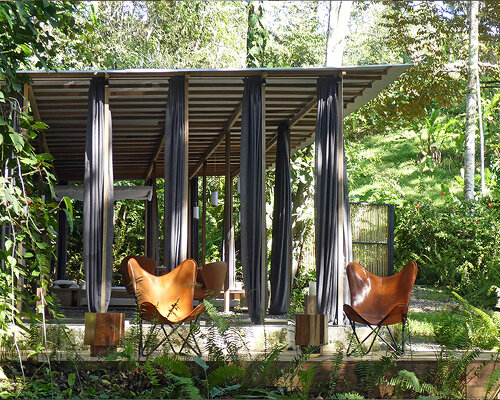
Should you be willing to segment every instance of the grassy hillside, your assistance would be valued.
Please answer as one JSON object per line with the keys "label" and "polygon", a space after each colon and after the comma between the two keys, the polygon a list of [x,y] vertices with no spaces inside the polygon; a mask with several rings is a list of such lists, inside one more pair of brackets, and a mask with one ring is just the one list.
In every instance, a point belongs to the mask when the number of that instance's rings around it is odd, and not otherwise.
{"label": "grassy hillside", "polygon": [[397,131],[384,135],[369,135],[357,140],[353,139],[346,139],[346,147],[348,162],[349,186],[351,199],[355,201],[401,203],[404,199],[418,202],[431,200],[438,204],[444,201],[440,193],[444,192],[462,198],[463,188],[460,179],[460,169],[462,165],[462,156],[456,152],[454,139],[450,138],[444,142],[440,150],[433,158],[431,154],[427,154],[426,146],[419,135],[413,131]]}

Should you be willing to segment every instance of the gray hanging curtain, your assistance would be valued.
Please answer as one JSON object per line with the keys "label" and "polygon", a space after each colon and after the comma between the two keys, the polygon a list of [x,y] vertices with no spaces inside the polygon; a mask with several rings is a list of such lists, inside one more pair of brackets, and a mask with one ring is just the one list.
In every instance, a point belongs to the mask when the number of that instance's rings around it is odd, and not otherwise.
{"label": "gray hanging curtain", "polygon": [[339,93],[340,78],[324,77],[318,79],[318,104],[315,141],[316,145],[316,171],[315,210],[316,244],[317,298],[319,312],[328,315],[330,322],[337,324],[343,324],[343,317],[342,308],[348,294],[348,289],[345,274],[345,267],[352,258],[352,251],[347,178],[342,127],[342,99]]}
{"label": "gray hanging curtain", "polygon": [[111,289],[113,269],[113,256],[112,252],[113,236],[113,181],[112,158],[111,116],[106,105],[105,87],[108,81],[101,77],[92,78],[88,98],[88,114],[85,158],[83,231],[84,237],[84,258],[88,306],[90,312],[106,312],[109,304]]}
{"label": "gray hanging curtain", "polygon": [[145,218],[146,226],[145,225],[146,234],[145,232],[146,250],[145,255],[155,260],[158,265],[159,261],[159,225],[158,202],[156,183],[156,178],[150,178],[146,184],[152,187],[152,193],[151,200],[146,200],[146,208],[145,210],[146,214]]}
{"label": "gray hanging curtain", "polygon": [[198,206],[198,177],[193,177],[190,182],[190,216],[191,221],[190,232],[190,257],[198,263],[199,259],[198,252],[199,254],[198,240],[199,242],[199,236],[198,232],[199,228],[199,208],[198,211],[198,218],[195,218],[194,213],[194,208]]}
{"label": "gray hanging curtain", "polygon": [[249,314],[252,321],[257,324],[262,322],[263,317],[262,306],[266,299],[263,271],[265,264],[264,250],[265,244],[265,226],[263,197],[264,181],[264,158],[262,122],[262,79],[258,77],[250,77],[244,79],[244,90],[242,110],[240,160],[241,223],[241,256],[245,289]]}
{"label": "gray hanging curtain", "polygon": [[165,193],[164,197],[165,207],[164,262],[167,270],[171,270],[181,263],[187,257],[187,245],[188,241],[186,225],[187,197],[187,172],[185,168],[185,153],[187,145],[185,135],[185,78],[181,76],[171,77],[169,84],[169,92],[167,104],[165,123],[164,177],[165,181]]}
{"label": "gray hanging curtain", "polygon": [[63,201],[60,206],[61,208],[58,212],[58,217],[57,215],[58,223],[57,250],[56,271],[56,280],[64,280],[66,273],[67,256],[68,234],[68,229],[67,218],[65,210],[65,204]]}
{"label": "gray hanging curtain", "polygon": [[292,276],[292,238],[290,160],[290,135],[288,125],[279,125],[278,132],[276,150],[276,164],[273,220],[271,262],[270,276],[271,294],[271,302],[269,310],[269,314],[287,314],[290,303]]}

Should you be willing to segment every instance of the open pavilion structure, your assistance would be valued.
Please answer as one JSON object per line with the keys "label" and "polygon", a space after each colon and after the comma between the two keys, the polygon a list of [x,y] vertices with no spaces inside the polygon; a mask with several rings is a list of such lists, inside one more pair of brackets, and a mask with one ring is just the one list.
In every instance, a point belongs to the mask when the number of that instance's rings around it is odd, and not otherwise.
{"label": "open pavilion structure", "polygon": [[[206,203],[206,177],[212,175],[225,176],[224,255],[230,269],[224,290],[227,298],[234,284],[234,237],[232,199],[233,179],[239,175],[241,191],[241,258],[249,313],[253,323],[260,323],[267,310],[267,260],[265,214],[265,168],[276,166],[275,203],[270,278],[271,282],[270,313],[280,314],[287,312],[291,287],[291,205],[290,154],[316,140],[316,246],[319,312],[328,314],[331,323],[342,324],[342,307],[347,289],[344,270],[351,257],[348,192],[343,139],[343,118],[373,99],[407,69],[409,65],[374,65],[353,67],[220,70],[141,70],[42,72],[26,72],[31,80],[24,93],[35,119],[45,122],[49,126],[40,136],[40,147],[54,157],[53,164],[61,195],[72,193],[84,200],[84,252],[89,312],[105,312],[109,301],[112,271],[112,202],[119,194],[113,184],[113,180],[141,180],[152,190],[126,193],[121,197],[147,198],[145,255],[158,259],[158,218],[155,182],[157,178],[165,178],[165,218],[163,252],[166,268],[172,268],[187,257],[198,259],[198,227],[193,211],[198,201],[198,178],[202,176],[203,198]],[[64,246],[60,246],[58,271],[64,271]],[[84,182],[82,193],[70,185],[75,182]]]}

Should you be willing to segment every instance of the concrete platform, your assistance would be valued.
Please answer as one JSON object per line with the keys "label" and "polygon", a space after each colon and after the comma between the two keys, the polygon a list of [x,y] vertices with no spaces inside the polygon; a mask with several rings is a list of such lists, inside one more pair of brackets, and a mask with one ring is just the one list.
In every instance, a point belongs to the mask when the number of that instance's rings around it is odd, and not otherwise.
{"label": "concrete platform", "polygon": [[[263,325],[253,325],[246,314],[221,314],[222,319],[228,327],[227,338],[237,347],[239,360],[244,362],[263,358],[279,346],[284,348],[277,361],[277,365],[284,367],[294,364],[301,350],[294,342],[295,334],[294,320],[281,317],[267,317]],[[30,354],[29,342],[33,343],[38,331],[40,343],[42,338],[42,328],[40,324],[33,324],[31,334],[25,337],[25,343],[21,345],[23,359],[39,362],[45,362],[49,356],[52,363],[79,362],[103,364],[110,363],[103,358],[90,356],[89,346],[83,346],[84,327],[83,314],[75,313],[71,318],[64,318],[58,321],[49,321],[46,326],[47,337],[49,350],[38,354]],[[315,380],[328,379],[336,355],[343,350],[343,358],[339,381],[346,382],[355,387],[359,379],[355,369],[360,362],[379,362],[383,356],[390,356],[392,353],[385,350],[384,345],[376,344],[372,352],[362,357],[356,356],[346,357],[345,352],[351,331],[350,327],[338,326],[328,326],[328,344],[324,345],[317,354],[312,354],[303,361],[303,368],[307,369],[315,366]],[[425,378],[437,370],[439,360],[442,359],[441,349],[438,345],[430,343],[413,343],[409,341],[406,356],[396,357],[397,369],[406,369],[414,372],[420,378]],[[484,352],[468,366],[468,375],[463,379],[467,389],[467,398],[483,398],[485,385],[491,373],[500,366],[494,360],[495,352]],[[209,340],[224,349],[224,339],[210,320],[205,318],[199,321],[198,343],[201,349],[205,349]],[[129,310],[125,326],[125,341],[131,343],[137,349],[139,326],[133,322],[134,312]],[[11,357],[14,361],[17,357],[12,350],[3,354],[5,360]],[[143,323],[144,337],[152,325]],[[210,363],[211,356],[205,350],[202,357]],[[158,350],[153,356],[161,354],[169,349],[165,347]],[[132,358],[140,362],[146,359],[135,354]],[[453,355],[458,358],[464,353],[456,350]],[[358,329],[360,336],[364,336],[363,329]],[[186,362],[193,362],[188,356]],[[382,391],[381,396],[388,395]],[[381,387],[381,391],[388,388]],[[394,373],[392,369],[389,374]]]}

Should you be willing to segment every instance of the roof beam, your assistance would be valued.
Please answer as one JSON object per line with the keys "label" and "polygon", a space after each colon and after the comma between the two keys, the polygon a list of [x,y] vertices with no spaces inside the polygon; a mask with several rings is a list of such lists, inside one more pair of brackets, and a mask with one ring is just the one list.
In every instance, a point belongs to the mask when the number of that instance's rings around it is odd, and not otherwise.
{"label": "roof beam", "polygon": [[198,172],[202,167],[204,162],[214,153],[217,148],[223,141],[227,132],[229,132],[241,115],[242,109],[242,100],[240,102],[227,122],[225,126],[215,141],[211,145],[196,165],[189,175],[189,179],[192,179]]}
{"label": "roof beam", "polygon": [[[33,115],[36,121],[41,122],[41,117],[38,108],[35,96],[31,85],[27,85],[27,99],[30,104]],[[39,134],[40,136],[41,144],[43,149],[45,153],[51,154],[51,153],[46,140],[45,132],[42,129]],[[55,177],[57,178],[56,170],[52,167],[52,171]]]}
{"label": "roof beam", "polygon": [[[314,96],[301,110],[285,123],[291,128],[295,125],[309,113],[317,104],[317,96]],[[273,146],[277,140],[277,133],[266,143],[266,154]],[[237,168],[232,174],[233,178],[239,174],[241,168]]]}
{"label": "roof beam", "polygon": [[155,163],[163,148],[165,141],[165,134],[162,134],[161,139],[156,147],[156,151],[151,161],[144,179],[146,181],[149,179],[153,171]]}
{"label": "roof beam", "polygon": [[[309,113],[317,104],[317,96],[314,96],[298,113],[286,122],[290,129],[295,125]],[[276,143],[277,139],[277,132],[266,144],[266,152]]]}

